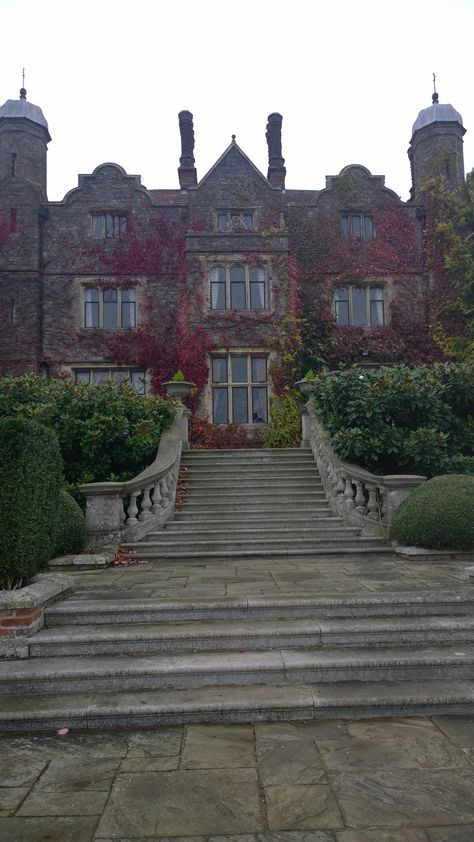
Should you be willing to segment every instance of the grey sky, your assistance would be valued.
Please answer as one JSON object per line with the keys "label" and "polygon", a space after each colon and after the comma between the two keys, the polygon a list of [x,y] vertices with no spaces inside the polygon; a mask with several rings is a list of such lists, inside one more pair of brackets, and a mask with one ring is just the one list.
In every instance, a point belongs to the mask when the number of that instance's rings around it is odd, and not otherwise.
{"label": "grey sky", "polygon": [[385,173],[387,186],[407,200],[410,184],[407,150],[412,125],[420,109],[431,104],[432,72],[436,71],[441,102],[450,102],[464,116],[466,171],[474,167],[474,116],[472,43],[474,27],[474,0],[360,0],[356,3],[345,0],[241,0],[225,3],[220,0],[80,0],[0,0],[0,30],[2,34],[0,101],[17,97],[24,65],[29,99],[44,110],[52,137],[48,159],[49,199],[59,199],[77,183],[77,172],[88,172],[107,159],[121,164],[129,173],[140,173],[147,188],[174,187],[178,185],[176,169],[180,152],[177,112],[188,108],[194,115],[198,177],[203,177],[236,133],[238,143],[265,175],[267,166],[265,131],[267,114],[278,110],[283,116],[283,153],[286,160],[288,188],[322,188],[325,174],[335,174],[348,163],[361,163],[376,174]]}

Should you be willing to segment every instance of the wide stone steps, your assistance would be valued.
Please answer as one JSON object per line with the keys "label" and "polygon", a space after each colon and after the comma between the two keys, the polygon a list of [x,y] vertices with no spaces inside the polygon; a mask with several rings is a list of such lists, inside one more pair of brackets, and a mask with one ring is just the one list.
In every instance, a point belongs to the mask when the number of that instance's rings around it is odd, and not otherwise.
{"label": "wide stone steps", "polygon": [[160,538],[154,541],[144,541],[137,543],[125,543],[121,545],[125,551],[133,551],[137,559],[178,559],[187,560],[196,559],[237,558],[265,556],[270,557],[289,557],[304,554],[308,555],[320,553],[341,553],[341,549],[344,545],[347,552],[361,552],[380,551],[384,546],[383,539],[375,537],[360,538],[355,536],[349,539],[344,535],[325,537],[291,540],[286,539],[268,541],[244,540],[198,540],[185,536],[173,542]]}
{"label": "wide stone steps", "polygon": [[319,620],[315,619],[288,619],[227,621],[221,620],[195,622],[130,624],[59,626],[42,630],[33,637],[29,649],[31,657],[50,657],[94,655],[143,654],[168,652],[259,649],[328,647],[339,645],[349,647],[366,646],[413,646],[420,640],[431,645],[443,645],[455,642],[474,643],[474,617],[424,616],[362,619],[344,618]]}
{"label": "wide stone steps", "polygon": [[428,681],[323,683],[317,684],[201,687],[188,690],[140,690],[114,694],[108,692],[78,693],[54,695],[24,695],[20,701],[10,696],[0,696],[0,732],[53,731],[65,725],[75,730],[129,727],[153,727],[186,723],[212,722],[217,723],[286,720],[307,720],[327,718],[354,718],[465,714],[472,713],[474,702],[474,681]]}
{"label": "wide stone steps", "polygon": [[[299,536],[345,535],[353,535],[357,533],[354,528],[345,526],[341,521],[336,519],[326,522],[310,523],[306,520],[303,524],[281,525],[281,520],[276,522],[280,525],[264,526],[258,521],[254,521],[251,525],[247,522],[235,523],[229,522],[224,529],[226,537],[239,538],[243,536],[255,539],[260,537],[265,538],[285,536],[296,540]],[[209,536],[209,522],[186,522],[181,521],[177,523],[170,523],[163,532],[149,532],[146,537],[148,541],[160,535],[170,536],[175,534],[183,535],[192,535],[198,537]]]}
{"label": "wide stone steps", "polygon": [[38,658],[4,663],[0,677],[0,695],[15,694],[71,693],[89,691],[123,691],[141,689],[187,689],[204,686],[308,683],[356,681],[452,680],[459,681],[474,679],[474,645],[464,643],[444,647],[375,649],[371,648],[338,648],[337,652],[322,649],[223,651],[151,655]]}

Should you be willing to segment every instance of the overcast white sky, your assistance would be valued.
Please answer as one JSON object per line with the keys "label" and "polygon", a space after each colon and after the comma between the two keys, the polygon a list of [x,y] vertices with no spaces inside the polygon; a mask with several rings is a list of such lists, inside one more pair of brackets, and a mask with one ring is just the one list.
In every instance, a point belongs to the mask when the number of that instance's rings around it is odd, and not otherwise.
{"label": "overcast white sky", "polygon": [[238,143],[265,175],[267,169],[266,118],[273,110],[283,114],[283,147],[289,188],[323,188],[325,175],[337,173],[348,163],[362,163],[375,174],[385,174],[387,186],[407,200],[410,184],[407,150],[413,123],[420,109],[431,105],[432,73],[436,72],[440,101],[452,103],[462,115],[467,132],[464,146],[466,171],[474,168],[473,34],[474,30],[474,0],[275,0],[73,0],[0,0],[0,103],[19,96],[22,67],[26,68],[28,99],[42,108],[52,135],[48,158],[48,196],[55,201],[76,185],[78,172],[91,172],[100,162],[115,161],[132,174],[139,174],[148,188],[176,187],[180,148],[177,113],[184,108],[193,112],[196,141],[195,153],[198,177],[202,177],[236,135]]}

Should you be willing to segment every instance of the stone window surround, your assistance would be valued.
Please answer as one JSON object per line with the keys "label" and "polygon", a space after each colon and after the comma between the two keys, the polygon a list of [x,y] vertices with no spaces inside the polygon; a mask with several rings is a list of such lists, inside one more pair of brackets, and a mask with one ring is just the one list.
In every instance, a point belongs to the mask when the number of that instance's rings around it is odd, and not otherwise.
{"label": "stone window surround", "polygon": [[92,381],[94,372],[108,372],[110,381],[114,378],[110,375],[122,373],[128,376],[124,379],[129,381],[133,386],[132,379],[132,375],[140,375],[140,379],[144,380],[142,393],[137,391],[137,394],[148,394],[150,382],[148,369],[139,369],[135,366],[120,365],[104,362],[94,362],[90,363],[86,361],[84,362],[73,362],[61,368],[62,373],[68,374],[78,383],[77,374],[88,372]]}
{"label": "stone window surround", "polygon": [[[207,361],[209,370],[208,384],[203,393],[203,403],[202,407],[205,414],[212,422],[213,416],[213,385],[217,385],[212,383],[212,357],[227,357],[228,361],[230,356],[266,357],[267,363],[267,379],[265,384],[261,384],[267,388],[267,424],[270,420],[270,412],[271,400],[273,396],[271,380],[269,373],[272,365],[276,362],[278,357],[277,352],[261,347],[245,347],[239,346],[234,348],[230,347],[213,349],[208,355]],[[260,422],[249,422],[238,424],[248,429],[260,429],[266,425]],[[231,406],[230,400],[228,406],[230,420]],[[252,383],[248,381],[247,386],[251,389]],[[248,407],[250,412],[251,400]],[[227,388],[232,388],[231,383]]]}
{"label": "stone window surround", "polygon": [[91,235],[93,240],[99,240],[122,239],[127,236],[129,216],[128,212],[122,211],[115,209],[98,209],[90,211],[91,221]]}
{"label": "stone window surround", "polygon": [[[332,308],[337,326],[353,326],[371,330],[387,325],[388,321],[387,316],[390,297],[387,279],[381,278],[372,278],[364,280],[348,279],[334,283],[332,294]],[[353,295],[352,291],[357,288],[365,290],[366,320],[366,324],[357,324],[354,322],[353,307]],[[337,303],[336,294],[338,289],[348,289],[348,322],[338,322],[337,317]],[[371,301],[378,300],[382,302],[382,321],[379,323],[372,323]],[[374,289],[382,289],[384,296],[380,299],[371,298],[370,291]]]}
{"label": "stone window surround", "polygon": [[[240,233],[253,232],[255,229],[255,213],[253,209],[224,208],[215,210],[215,227],[218,232],[229,233],[236,231]],[[224,226],[224,217],[226,217],[226,223]]]}
{"label": "stone window surround", "polygon": [[375,228],[372,214],[370,213],[357,210],[341,211],[340,216],[341,230],[345,238],[350,239],[355,239],[366,242],[372,240],[375,236]]}
{"label": "stone window surround", "polygon": [[[138,285],[132,281],[126,285],[118,284],[112,280],[106,283],[102,281],[99,283],[93,281],[81,282],[81,328],[86,331],[97,330],[133,330],[137,328],[138,324],[138,314],[139,300]],[[117,290],[117,296],[116,308],[117,318],[117,325],[108,327],[104,325],[104,292],[107,290]],[[123,313],[122,306],[122,290],[134,290],[135,301],[134,308],[133,325],[127,326],[122,325],[122,320]],[[87,290],[98,290],[98,325],[88,325],[87,322],[86,304],[87,306],[86,296]],[[123,303],[134,303],[124,301]]]}
{"label": "stone window surround", "polygon": [[[247,259],[232,258],[230,261],[228,257],[221,260],[217,258],[209,265],[208,276],[209,312],[214,313],[236,312],[243,313],[255,313],[268,312],[270,309],[270,299],[269,266],[264,260],[258,260],[252,261],[250,265]],[[244,308],[237,308],[231,307],[231,270],[240,266],[244,271],[245,289],[245,302],[247,306]],[[264,307],[250,307],[251,299],[251,269],[261,269],[264,274]],[[213,271],[222,268],[225,271],[226,307],[213,307],[213,284],[218,282],[213,280]]]}

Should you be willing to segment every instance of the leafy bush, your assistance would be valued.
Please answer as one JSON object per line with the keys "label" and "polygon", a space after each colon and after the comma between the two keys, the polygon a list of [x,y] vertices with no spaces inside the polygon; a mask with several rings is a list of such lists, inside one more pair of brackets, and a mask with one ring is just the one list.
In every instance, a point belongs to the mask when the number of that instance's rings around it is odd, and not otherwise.
{"label": "leafy bush", "polygon": [[230,424],[223,426],[212,425],[209,421],[198,419],[193,415],[190,421],[190,442],[193,448],[200,449],[236,449],[257,448],[262,447],[262,431],[258,430],[248,430],[242,426],[234,424]]}
{"label": "leafy bush", "polygon": [[271,411],[272,424],[270,429],[266,434],[264,440],[265,446],[274,448],[295,447],[300,443],[301,435],[301,422],[299,409],[301,404],[301,401],[297,393],[287,387],[283,394],[273,399]]}
{"label": "leafy bush", "polygon": [[180,370],[179,370],[172,376],[171,381],[174,382],[185,382],[185,377],[184,373]]}
{"label": "leafy bush", "polygon": [[408,546],[412,545],[435,549],[460,550],[474,548],[474,476],[450,474],[435,477],[417,488],[401,505],[394,516],[392,527],[392,535],[401,545]]}
{"label": "leafy bush", "polygon": [[425,366],[410,368],[406,366],[383,367],[377,370],[369,370],[354,366],[335,373],[322,374],[316,379],[312,399],[317,412],[325,428],[330,432],[334,449],[341,459],[363,465],[366,469],[379,473],[414,473],[432,476],[454,470],[458,472],[473,472],[474,454],[474,364],[439,364],[429,368]]}
{"label": "leafy bush", "polygon": [[27,375],[20,377],[7,377],[0,380],[0,417],[13,416],[35,420],[56,432],[63,458],[68,491],[73,490],[78,484],[96,481],[125,480],[132,478],[154,459],[161,434],[170,424],[174,411],[171,404],[161,397],[136,395],[128,384],[115,385],[111,383],[99,386],[75,384],[70,377],[48,379],[38,376]]}
{"label": "leafy bush", "polygon": [[0,532],[2,543],[2,551],[0,555],[0,587],[8,588],[25,582],[42,569],[53,555],[56,537],[56,520],[59,497],[63,480],[61,455],[57,439],[53,431],[29,420],[18,418],[0,419],[0,474],[2,478],[0,489]]}
{"label": "leafy bush", "polygon": [[69,494],[61,489],[56,512],[56,538],[54,550],[54,556],[61,556],[70,553],[78,553],[83,549],[86,541],[86,534],[85,517],[80,507],[74,498]]}

